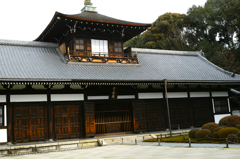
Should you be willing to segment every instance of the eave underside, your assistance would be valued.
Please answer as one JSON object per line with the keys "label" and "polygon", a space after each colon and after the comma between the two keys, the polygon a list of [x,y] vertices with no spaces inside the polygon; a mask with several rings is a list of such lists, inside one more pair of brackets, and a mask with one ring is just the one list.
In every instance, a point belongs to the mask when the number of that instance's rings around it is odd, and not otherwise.
{"label": "eave underside", "polygon": [[[27,80],[21,81],[12,80],[0,81],[0,84],[5,85],[164,85],[164,81],[81,81],[57,80],[58,81],[48,80],[43,81],[37,80],[29,80],[31,79]],[[184,81],[167,81],[167,84],[170,85],[236,85],[236,86],[240,85],[240,82],[218,81],[213,82],[201,81],[194,82],[188,81],[182,82]]]}
{"label": "eave underside", "polygon": [[65,15],[60,13],[56,13],[52,20],[46,28],[42,33],[35,41],[52,42],[58,42],[58,43],[65,37],[71,34],[76,33],[80,31],[91,31],[102,33],[102,32],[111,33],[114,35],[119,34],[124,34],[123,39],[124,42],[138,35],[144,31],[149,27],[152,25],[150,24],[146,24],[130,23],[114,22],[98,20],[87,19],[71,16]]}

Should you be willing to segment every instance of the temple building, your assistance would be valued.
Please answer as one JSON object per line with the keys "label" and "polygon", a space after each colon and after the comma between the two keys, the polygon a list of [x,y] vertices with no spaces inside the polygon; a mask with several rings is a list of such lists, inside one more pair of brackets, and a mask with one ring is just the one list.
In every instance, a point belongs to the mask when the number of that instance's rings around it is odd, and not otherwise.
{"label": "temple building", "polygon": [[69,15],[56,12],[48,26],[34,41],[28,41],[0,40],[0,143],[14,143],[40,141],[48,141],[64,139],[81,138],[100,136],[165,130],[170,128],[174,129],[181,128],[199,127],[208,122],[218,122],[221,117],[232,114],[230,95],[231,88],[240,87],[240,75],[226,71],[211,63],[204,57],[202,52],[194,51],[179,51],[136,48],[123,48],[123,43],[149,29],[152,24],[130,22],[109,17],[98,13],[90,0],[85,0],[85,5],[80,14]]}

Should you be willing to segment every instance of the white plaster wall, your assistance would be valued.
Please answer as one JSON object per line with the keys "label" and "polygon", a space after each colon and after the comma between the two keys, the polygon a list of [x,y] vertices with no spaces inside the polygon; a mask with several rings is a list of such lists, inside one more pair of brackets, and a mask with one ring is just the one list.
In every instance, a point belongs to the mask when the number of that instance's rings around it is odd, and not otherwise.
{"label": "white plaster wall", "polygon": [[35,94],[33,95],[10,95],[10,102],[36,102],[47,101],[47,95],[43,94]]}
{"label": "white plaster wall", "polygon": [[190,92],[190,96],[191,98],[198,97],[210,97],[210,93],[208,92]]}
{"label": "white plaster wall", "polygon": [[88,100],[104,100],[105,98],[105,100],[109,99],[109,96],[88,96]]}
{"label": "white plaster wall", "polygon": [[0,129],[0,143],[2,143],[7,142],[7,129]]}
{"label": "white plaster wall", "polygon": [[167,97],[170,98],[188,98],[187,92],[168,92]]}
{"label": "white plaster wall", "polygon": [[135,95],[119,95],[118,94],[117,99],[135,99]]}
{"label": "white plaster wall", "polygon": [[235,115],[239,115],[240,117],[240,110],[235,110],[231,112],[233,113],[231,114]]}
{"label": "white plaster wall", "polygon": [[6,95],[0,95],[0,102],[6,102]]}
{"label": "white plaster wall", "polygon": [[51,94],[51,101],[83,101],[84,99],[84,95],[82,94]]}
{"label": "white plaster wall", "polygon": [[221,119],[226,116],[232,115],[230,114],[221,114],[219,115],[214,115],[215,123],[217,123],[218,124],[220,120]]}
{"label": "white plaster wall", "polygon": [[228,97],[228,92],[224,91],[225,92],[212,92],[212,97]]}
{"label": "white plaster wall", "polygon": [[4,107],[4,126],[7,126],[7,108],[5,104]]}
{"label": "white plaster wall", "polygon": [[138,93],[138,94],[139,97],[137,98],[142,99],[162,99],[163,97],[163,93],[159,92],[154,92],[150,93]]}

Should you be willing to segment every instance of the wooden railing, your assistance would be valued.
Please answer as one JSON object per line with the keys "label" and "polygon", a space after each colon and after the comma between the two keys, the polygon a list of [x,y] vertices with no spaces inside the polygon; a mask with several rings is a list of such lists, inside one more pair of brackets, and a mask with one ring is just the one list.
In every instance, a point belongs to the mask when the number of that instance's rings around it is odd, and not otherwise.
{"label": "wooden railing", "polygon": [[69,53],[71,54],[68,54],[72,57],[76,57],[91,58],[89,57],[96,58],[101,58],[106,57],[106,58],[127,59],[133,59],[137,58],[134,56],[133,57],[131,53],[112,53],[98,52],[82,51],[77,51],[75,52],[74,50],[70,50]]}

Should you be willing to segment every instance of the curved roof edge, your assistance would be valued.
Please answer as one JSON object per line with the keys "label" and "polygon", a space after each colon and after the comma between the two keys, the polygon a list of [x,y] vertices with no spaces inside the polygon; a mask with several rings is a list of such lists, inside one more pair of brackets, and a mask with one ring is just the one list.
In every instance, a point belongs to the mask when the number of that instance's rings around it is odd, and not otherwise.
{"label": "curved roof edge", "polygon": [[135,52],[139,53],[154,54],[161,54],[174,55],[178,55],[193,56],[199,56],[197,55],[201,52],[197,51],[184,51],[170,50],[166,50],[154,49],[138,48],[132,48],[132,51]]}
{"label": "curved roof edge", "polygon": [[100,14],[96,12],[84,12],[79,14],[69,15],[58,12],[55,12],[55,13],[52,19],[48,25],[40,35],[33,41],[39,41],[42,36],[44,35],[51,26],[57,18],[59,16],[65,16],[63,17],[79,20],[90,21],[95,22],[108,23],[122,25],[127,25],[143,27],[149,27],[153,24],[138,23],[121,20],[113,18],[103,15]]}
{"label": "curved roof edge", "polygon": [[98,22],[107,23],[111,23],[123,25],[127,25],[140,26],[145,26],[147,27],[152,25],[153,24],[144,23],[140,23],[127,21],[114,18],[100,14],[96,12],[86,12],[88,11],[77,14],[70,15],[59,13],[59,15],[62,15],[67,17],[76,19],[81,20],[85,20]]}
{"label": "curved roof edge", "polygon": [[57,12],[56,11],[52,19],[45,29],[44,28],[44,32],[43,30],[42,33],[38,36],[39,37],[34,40],[35,41],[39,41],[41,37],[51,25],[54,21],[59,13]]}
{"label": "curved roof edge", "polygon": [[26,41],[10,40],[0,39],[0,45],[4,45],[19,46],[24,46],[39,47],[48,47],[55,48],[59,47],[58,43],[43,42],[33,41]]}
{"label": "curved roof edge", "polygon": [[153,49],[137,48],[132,48],[132,50],[133,52],[149,54],[163,54],[168,55],[191,56],[198,56],[198,57],[209,65],[216,68],[218,70],[230,76],[235,75],[232,78],[236,77],[237,75],[240,79],[240,74],[236,74],[234,73],[223,69],[211,62],[202,55],[204,54],[200,51],[185,51],[169,50],[165,50]]}
{"label": "curved roof edge", "polygon": [[[225,70],[211,62],[203,56],[199,54],[199,57],[208,64],[214,67],[218,70],[232,77],[233,78],[237,76],[240,78],[240,74],[236,74],[232,72]],[[233,77],[232,75],[234,75]]]}
{"label": "curved roof edge", "polygon": [[236,90],[232,88],[231,90],[230,88],[230,91],[236,94],[240,95],[240,91]]}

